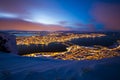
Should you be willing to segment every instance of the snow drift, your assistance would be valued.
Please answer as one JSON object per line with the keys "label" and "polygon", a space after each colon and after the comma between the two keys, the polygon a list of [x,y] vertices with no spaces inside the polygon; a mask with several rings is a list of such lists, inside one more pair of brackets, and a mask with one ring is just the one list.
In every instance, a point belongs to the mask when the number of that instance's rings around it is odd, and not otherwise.
{"label": "snow drift", "polygon": [[3,33],[0,32],[0,51],[5,52],[17,54],[18,53],[17,50],[16,41],[16,37],[13,35],[7,34],[9,33],[5,33],[1,32]]}

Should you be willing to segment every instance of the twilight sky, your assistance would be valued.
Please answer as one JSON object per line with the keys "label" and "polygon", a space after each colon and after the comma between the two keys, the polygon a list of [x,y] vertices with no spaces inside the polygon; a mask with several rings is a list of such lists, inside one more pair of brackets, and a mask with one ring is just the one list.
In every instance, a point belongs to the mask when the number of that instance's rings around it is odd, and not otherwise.
{"label": "twilight sky", "polygon": [[50,31],[67,30],[89,31],[103,31],[120,30],[120,1],[118,0],[0,0],[0,30],[35,30],[39,31],[44,30]]}

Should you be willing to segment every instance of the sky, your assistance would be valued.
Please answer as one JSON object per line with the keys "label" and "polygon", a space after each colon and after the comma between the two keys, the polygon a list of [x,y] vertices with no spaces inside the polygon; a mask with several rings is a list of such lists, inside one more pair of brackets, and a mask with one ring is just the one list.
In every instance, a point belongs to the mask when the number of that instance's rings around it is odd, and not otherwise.
{"label": "sky", "polygon": [[118,0],[0,0],[0,30],[24,30],[47,31],[56,31],[67,30],[86,31],[119,31],[120,29],[120,1]]}

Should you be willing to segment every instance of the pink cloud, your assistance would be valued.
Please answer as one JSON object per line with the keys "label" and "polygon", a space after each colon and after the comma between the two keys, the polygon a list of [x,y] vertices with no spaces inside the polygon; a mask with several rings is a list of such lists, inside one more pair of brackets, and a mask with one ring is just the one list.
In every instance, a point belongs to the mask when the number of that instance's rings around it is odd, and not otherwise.
{"label": "pink cloud", "polygon": [[111,3],[113,4],[107,3],[98,3],[94,4],[93,8],[92,6],[91,14],[97,22],[104,24],[106,29],[109,30],[120,30],[120,5],[119,4],[115,4]]}
{"label": "pink cloud", "polygon": [[0,30],[25,30],[30,31],[28,30],[33,31],[53,31],[66,30],[71,30],[69,28],[65,28],[65,27],[58,25],[46,25],[42,24],[34,23],[29,22],[17,19],[0,19]]}

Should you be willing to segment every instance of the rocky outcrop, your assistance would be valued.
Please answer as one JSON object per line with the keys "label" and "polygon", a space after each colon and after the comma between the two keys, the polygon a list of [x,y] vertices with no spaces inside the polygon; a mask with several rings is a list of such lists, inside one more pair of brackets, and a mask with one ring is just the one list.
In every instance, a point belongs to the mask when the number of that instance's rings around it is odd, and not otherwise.
{"label": "rocky outcrop", "polygon": [[16,43],[16,37],[13,35],[11,35],[7,33],[0,32],[0,51],[2,52],[13,53],[17,54],[18,53]]}

